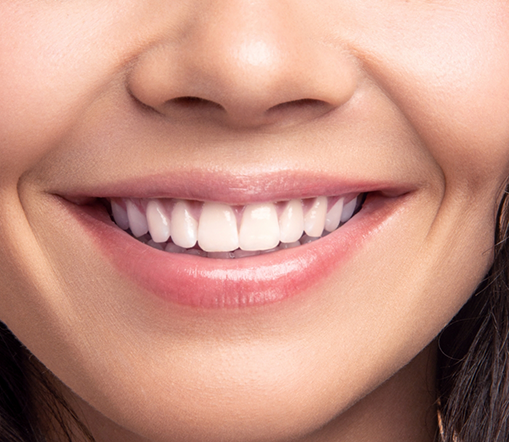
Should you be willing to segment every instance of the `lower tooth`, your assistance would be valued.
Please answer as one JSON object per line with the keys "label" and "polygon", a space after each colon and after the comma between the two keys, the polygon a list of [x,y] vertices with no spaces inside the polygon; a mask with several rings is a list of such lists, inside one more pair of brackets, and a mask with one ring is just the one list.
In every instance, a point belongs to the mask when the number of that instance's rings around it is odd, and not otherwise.
{"label": "lower tooth", "polygon": [[194,249],[187,249],[184,253],[197,256],[206,257],[207,257],[207,253],[202,250],[193,248]]}
{"label": "lower tooth", "polygon": [[302,245],[313,242],[319,239],[319,237],[312,237],[307,235],[303,235],[303,236],[300,241],[301,245]]}
{"label": "lower tooth", "polygon": [[281,243],[278,248],[281,249],[285,249],[297,247],[301,245],[302,244],[298,241],[294,241],[296,242],[286,243]]}
{"label": "lower tooth", "polygon": [[238,249],[233,252],[235,258],[241,258],[255,256],[259,255],[262,252],[258,251],[247,251],[239,249]]}
{"label": "lower tooth", "polygon": [[146,244],[151,247],[162,251],[163,249],[164,251],[163,245],[159,243],[157,243],[151,239]]}
{"label": "lower tooth", "polygon": [[210,258],[217,259],[231,259],[235,258],[234,253],[235,252],[210,252],[206,255]]}
{"label": "lower tooth", "polygon": [[175,253],[183,253],[186,249],[183,248],[171,242],[167,244],[164,249],[166,252]]}

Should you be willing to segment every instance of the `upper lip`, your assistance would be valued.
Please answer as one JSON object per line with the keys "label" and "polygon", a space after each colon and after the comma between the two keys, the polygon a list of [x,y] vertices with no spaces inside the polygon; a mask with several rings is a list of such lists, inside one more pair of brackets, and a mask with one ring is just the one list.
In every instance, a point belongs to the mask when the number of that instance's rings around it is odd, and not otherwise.
{"label": "upper lip", "polygon": [[234,205],[242,205],[262,202],[287,200],[297,198],[310,198],[318,196],[330,196],[376,192],[389,197],[400,196],[417,188],[416,184],[390,181],[348,180],[326,174],[307,173],[287,171],[250,174],[242,174],[197,170],[179,171],[166,174],[149,175],[141,178],[131,178],[110,182],[106,184],[71,190],[51,192],[62,196],[71,201],[79,203],[81,199],[122,197],[129,198],[174,198],[203,201],[214,201]]}

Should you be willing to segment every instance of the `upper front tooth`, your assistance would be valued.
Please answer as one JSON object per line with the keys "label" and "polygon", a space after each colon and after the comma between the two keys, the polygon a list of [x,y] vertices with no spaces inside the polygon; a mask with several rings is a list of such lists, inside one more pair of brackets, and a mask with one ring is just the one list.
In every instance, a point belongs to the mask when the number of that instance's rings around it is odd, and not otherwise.
{"label": "upper front tooth", "polygon": [[338,228],[340,222],[343,209],[344,198],[340,198],[327,213],[325,223],[325,228],[328,232],[332,232]]}
{"label": "upper front tooth", "polygon": [[237,249],[239,245],[236,217],[232,209],[229,205],[209,202],[204,202],[198,228],[198,244],[205,252],[228,252]]}
{"label": "upper front tooth", "polygon": [[172,221],[171,225],[172,231],[171,235],[174,243],[183,248],[193,248],[197,241],[198,229],[198,222],[192,215],[190,205],[187,201],[178,201],[175,205],[172,212]]}
{"label": "upper front tooth", "polygon": [[126,200],[127,213],[130,229],[134,236],[138,237],[142,236],[148,232],[148,226],[146,217],[140,210],[134,202],[129,199]]}
{"label": "upper front tooth", "polygon": [[274,203],[265,203],[263,204],[254,204],[246,206],[243,213],[239,235],[239,246],[242,250],[251,251],[272,249],[277,246],[280,240],[280,236],[278,219],[276,209]]}
{"label": "upper front tooth", "polygon": [[341,216],[341,222],[345,222],[349,220],[352,216],[355,210],[357,203],[357,198],[353,198],[349,203],[345,204],[343,208],[343,212]]}
{"label": "upper front tooth", "polygon": [[157,200],[150,200],[147,205],[146,212],[147,223],[150,234],[153,240],[157,243],[163,243],[167,241],[170,235],[170,221],[161,202]]}
{"label": "upper front tooth", "polygon": [[319,237],[322,235],[324,228],[328,201],[326,196],[322,196],[314,199],[311,208],[305,216],[304,219],[304,229],[306,234],[311,237]]}
{"label": "upper front tooth", "polygon": [[279,219],[280,235],[280,241],[284,243],[292,243],[299,240],[302,235],[304,228],[304,220],[302,204],[301,200],[290,200],[288,203]]}
{"label": "upper front tooth", "polygon": [[118,203],[113,199],[111,201],[111,206],[113,218],[114,218],[115,222],[121,229],[126,230],[129,228],[129,221],[126,210]]}

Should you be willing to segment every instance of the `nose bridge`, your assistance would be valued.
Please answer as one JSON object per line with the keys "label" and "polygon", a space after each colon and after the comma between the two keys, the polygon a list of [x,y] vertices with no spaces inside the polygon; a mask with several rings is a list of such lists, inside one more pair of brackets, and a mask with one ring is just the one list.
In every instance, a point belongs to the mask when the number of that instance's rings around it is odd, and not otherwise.
{"label": "nose bridge", "polygon": [[263,0],[216,0],[208,2],[199,2],[202,7],[188,23],[188,27],[179,40],[162,42],[141,56],[133,70],[130,80],[130,87],[134,96],[144,103],[164,113],[174,99],[193,97],[218,105],[231,120],[260,120],[272,109],[284,104],[311,100],[325,104],[322,109],[338,106],[349,100],[356,87],[356,77],[354,65],[343,51],[325,44],[317,37],[317,30],[306,27],[305,22],[294,9],[291,2]]}

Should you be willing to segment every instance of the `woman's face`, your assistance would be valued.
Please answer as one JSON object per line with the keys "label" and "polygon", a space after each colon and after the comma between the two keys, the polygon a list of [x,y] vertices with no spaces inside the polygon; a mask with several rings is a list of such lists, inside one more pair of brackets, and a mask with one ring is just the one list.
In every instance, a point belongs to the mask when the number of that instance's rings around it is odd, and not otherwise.
{"label": "woman's face", "polygon": [[[509,4],[504,0],[384,1],[167,1],[153,0],[26,1],[4,0],[0,2],[0,264],[0,319],[82,402],[84,411],[92,405],[97,420],[151,440],[284,440],[308,434],[369,402],[424,350],[470,296],[491,265],[495,217],[509,169]],[[267,247],[263,235],[283,222],[284,201],[297,200],[295,211],[330,208],[340,196],[346,202],[358,195],[365,203],[351,219],[327,236],[297,247],[234,259],[216,258],[234,233],[224,234],[227,215],[255,239],[254,251]],[[132,226],[138,213],[131,207],[161,198],[162,206],[151,203],[155,223],[161,206],[172,220],[175,208],[199,221],[198,234],[190,223],[169,228],[197,235],[208,256],[160,251],[123,232],[107,215],[112,197],[125,206]],[[257,225],[256,213],[272,213]]]}

